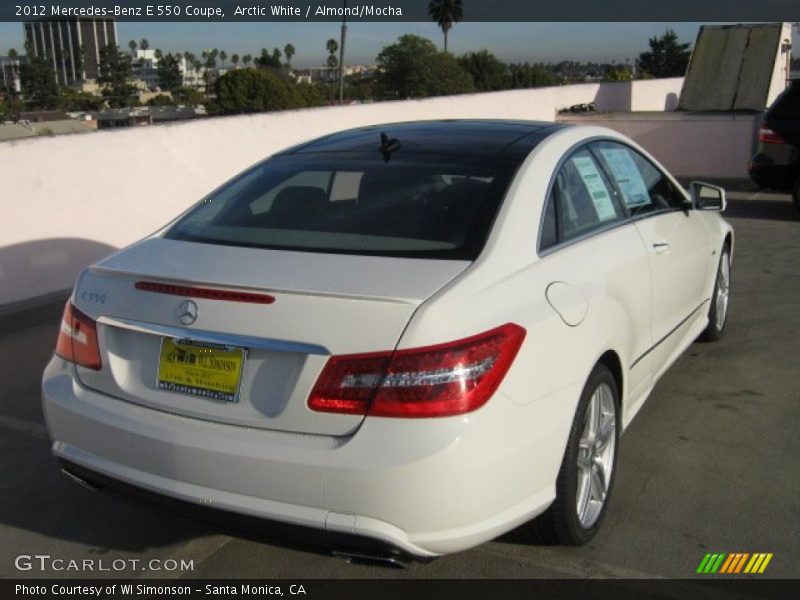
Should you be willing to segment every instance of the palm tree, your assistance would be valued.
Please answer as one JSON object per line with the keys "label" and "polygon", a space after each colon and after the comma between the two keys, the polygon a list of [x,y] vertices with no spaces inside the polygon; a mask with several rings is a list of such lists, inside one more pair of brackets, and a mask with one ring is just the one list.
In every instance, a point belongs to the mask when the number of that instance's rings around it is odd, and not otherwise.
{"label": "palm tree", "polygon": [[154,56],[158,62],[159,61],[163,58],[163,53],[160,49],[156,49],[154,52]]}
{"label": "palm tree", "polygon": [[222,63],[222,67],[224,70],[226,60],[228,57],[227,53],[224,50],[219,52],[219,57]]}
{"label": "palm tree", "polygon": [[284,48],[284,54],[286,58],[288,68],[291,70],[291,58],[295,55],[296,51],[295,47],[289,42]]}
{"label": "palm tree", "polygon": [[463,20],[463,9],[462,0],[430,0],[428,7],[429,16],[438,24],[444,35],[444,51],[448,52],[448,33],[454,24]]}
{"label": "palm tree", "polygon": [[236,69],[240,60],[240,55],[235,53],[231,56],[231,60],[234,67],[234,69]]}
{"label": "palm tree", "polygon": [[252,62],[253,58],[251,54],[246,54],[242,57],[242,61],[245,67],[249,67],[247,66]]}
{"label": "palm tree", "polygon": [[148,50],[149,48],[149,43],[147,39],[143,38],[139,43],[139,45],[140,49],[144,50]]}
{"label": "palm tree", "polygon": [[129,40],[128,46],[131,52],[131,56],[134,56],[137,48],[138,46],[137,42],[135,40],[131,40],[130,42]]}
{"label": "palm tree", "polygon": [[196,57],[195,56],[192,52],[186,51],[183,55],[187,63],[190,65],[194,63]]}
{"label": "palm tree", "polygon": [[326,43],[326,48],[329,54],[331,55],[335,55],[338,50],[338,46],[339,47],[338,43],[335,39],[331,38]]}

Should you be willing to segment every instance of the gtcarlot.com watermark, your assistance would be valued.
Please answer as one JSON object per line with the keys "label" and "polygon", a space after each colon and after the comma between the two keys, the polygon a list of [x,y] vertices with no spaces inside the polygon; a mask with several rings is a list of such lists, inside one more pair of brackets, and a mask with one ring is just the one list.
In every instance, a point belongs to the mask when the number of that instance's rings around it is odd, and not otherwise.
{"label": "gtcarlot.com watermark", "polygon": [[112,572],[135,571],[170,572],[185,572],[194,570],[194,560],[178,559],[156,559],[144,560],[133,558],[120,558],[109,560],[89,558],[81,559],[71,559],[45,554],[32,555],[22,554],[16,557],[14,562],[15,568],[20,571],[57,572]]}

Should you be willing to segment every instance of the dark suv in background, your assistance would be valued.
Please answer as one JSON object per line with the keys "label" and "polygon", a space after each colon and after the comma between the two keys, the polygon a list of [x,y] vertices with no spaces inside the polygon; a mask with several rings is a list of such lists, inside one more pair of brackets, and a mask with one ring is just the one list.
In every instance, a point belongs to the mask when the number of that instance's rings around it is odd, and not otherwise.
{"label": "dark suv in background", "polygon": [[767,111],[759,132],[757,152],[750,161],[749,168],[750,177],[759,187],[792,192],[795,205],[800,210],[800,78],[791,82],[789,87],[781,94]]}

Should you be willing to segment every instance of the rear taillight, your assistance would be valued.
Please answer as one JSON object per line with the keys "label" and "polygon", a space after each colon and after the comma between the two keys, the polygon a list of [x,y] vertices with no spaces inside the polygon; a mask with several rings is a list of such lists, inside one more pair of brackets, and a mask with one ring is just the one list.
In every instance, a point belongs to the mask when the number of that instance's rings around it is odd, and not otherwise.
{"label": "rear taillight", "polygon": [[777,134],[768,127],[762,126],[759,131],[759,138],[758,138],[761,143],[776,144],[786,144],[787,142]]}
{"label": "rear taillight", "polygon": [[88,316],[78,310],[68,301],[65,307],[55,350],[56,355],[75,364],[95,370],[101,370],[101,361],[97,333],[96,322]]}
{"label": "rear taillight", "polygon": [[308,399],[309,408],[316,411],[389,417],[440,417],[466,413],[482,407],[496,390],[512,363],[525,337],[525,330],[516,324],[507,324],[490,331],[457,341],[439,345],[391,352],[330,357]]}

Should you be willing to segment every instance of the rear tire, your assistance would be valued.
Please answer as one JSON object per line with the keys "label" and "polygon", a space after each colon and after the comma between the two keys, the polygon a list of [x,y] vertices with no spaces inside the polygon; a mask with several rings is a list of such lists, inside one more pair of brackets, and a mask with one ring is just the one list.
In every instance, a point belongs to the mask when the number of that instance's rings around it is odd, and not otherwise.
{"label": "rear tire", "polygon": [[700,341],[718,341],[724,333],[727,322],[729,306],[730,284],[730,250],[726,243],[722,250],[713,293],[708,313],[709,322],[706,328],[700,336]]}
{"label": "rear tire", "polygon": [[556,499],[546,512],[531,523],[532,532],[536,541],[553,544],[576,546],[586,544],[595,536],[605,515],[613,486],[619,437],[618,420],[619,396],[617,382],[608,368],[602,364],[598,364],[591,373],[582,393],[571,429],[565,453],[556,483]]}

